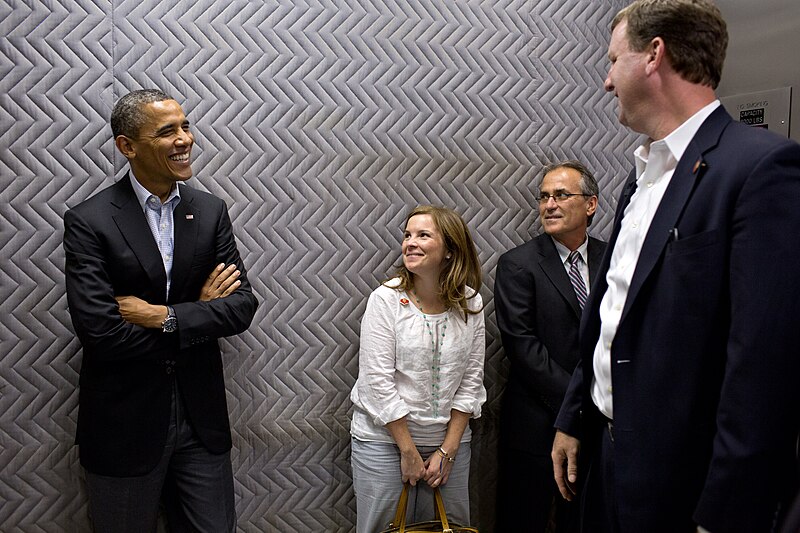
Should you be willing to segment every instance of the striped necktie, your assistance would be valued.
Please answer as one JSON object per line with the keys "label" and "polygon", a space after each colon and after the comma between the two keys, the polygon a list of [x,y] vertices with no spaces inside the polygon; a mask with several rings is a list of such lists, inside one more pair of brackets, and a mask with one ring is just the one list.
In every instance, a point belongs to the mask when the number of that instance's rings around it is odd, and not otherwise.
{"label": "striped necktie", "polygon": [[580,253],[576,250],[571,252],[568,258],[568,262],[570,263],[569,276],[571,282],[582,311],[585,306],[588,296],[587,290],[579,269],[578,262],[581,258]]}

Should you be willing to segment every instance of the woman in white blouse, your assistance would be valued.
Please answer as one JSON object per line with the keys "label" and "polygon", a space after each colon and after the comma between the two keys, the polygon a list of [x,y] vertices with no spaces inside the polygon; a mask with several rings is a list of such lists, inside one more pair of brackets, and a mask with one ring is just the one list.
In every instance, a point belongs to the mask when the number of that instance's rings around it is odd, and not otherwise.
{"label": "woman in white blouse", "polygon": [[483,385],[485,346],[483,305],[480,297],[481,273],[478,257],[468,229],[459,215],[447,208],[423,206],[414,209],[407,217],[402,247],[402,263],[393,279],[385,282],[370,295],[361,326],[358,379],[351,393],[354,409],[351,427],[354,489],[357,500],[357,533],[372,533],[386,527],[393,517],[403,481],[413,485],[409,500],[408,521],[432,520],[434,516],[432,488],[440,487],[449,518],[462,524],[469,524],[469,501],[468,486],[471,433],[468,419],[479,417],[487,394]]}

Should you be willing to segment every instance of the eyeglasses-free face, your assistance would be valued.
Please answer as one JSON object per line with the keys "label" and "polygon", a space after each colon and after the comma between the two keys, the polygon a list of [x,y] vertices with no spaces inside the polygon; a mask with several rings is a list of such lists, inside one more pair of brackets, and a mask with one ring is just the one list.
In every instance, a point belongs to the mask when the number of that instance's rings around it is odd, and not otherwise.
{"label": "eyeglasses-free face", "polygon": [[417,214],[408,219],[401,248],[405,267],[416,276],[429,276],[433,279],[437,279],[444,263],[448,252],[442,233],[437,226],[432,216],[428,214]]}

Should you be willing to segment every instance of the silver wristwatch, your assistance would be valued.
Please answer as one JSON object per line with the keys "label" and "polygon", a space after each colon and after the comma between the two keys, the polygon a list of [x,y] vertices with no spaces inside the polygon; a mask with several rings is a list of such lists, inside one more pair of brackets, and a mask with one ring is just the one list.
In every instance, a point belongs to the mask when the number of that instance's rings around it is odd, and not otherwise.
{"label": "silver wristwatch", "polygon": [[161,325],[163,333],[171,333],[177,331],[177,318],[175,314],[174,310],[171,306],[167,306],[168,312],[167,316]]}

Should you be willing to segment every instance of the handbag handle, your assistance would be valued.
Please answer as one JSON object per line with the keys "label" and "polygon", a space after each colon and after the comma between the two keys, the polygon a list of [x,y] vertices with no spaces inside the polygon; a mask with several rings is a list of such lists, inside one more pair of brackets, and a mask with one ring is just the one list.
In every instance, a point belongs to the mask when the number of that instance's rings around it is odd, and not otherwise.
{"label": "handbag handle", "polygon": [[404,483],[398,502],[394,519],[392,521],[389,525],[389,527],[400,527],[402,532],[405,527],[407,504],[408,498],[409,485],[408,483]]}
{"label": "handbag handle", "polygon": [[[394,520],[391,522],[390,527],[399,527],[399,533],[405,533],[406,523],[406,514],[408,502],[408,494],[410,485],[407,481],[404,485],[399,498]],[[452,533],[447,518],[444,502],[438,487],[434,488],[435,516],[434,520],[439,520],[442,526],[442,533]]]}

